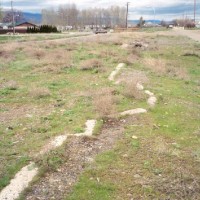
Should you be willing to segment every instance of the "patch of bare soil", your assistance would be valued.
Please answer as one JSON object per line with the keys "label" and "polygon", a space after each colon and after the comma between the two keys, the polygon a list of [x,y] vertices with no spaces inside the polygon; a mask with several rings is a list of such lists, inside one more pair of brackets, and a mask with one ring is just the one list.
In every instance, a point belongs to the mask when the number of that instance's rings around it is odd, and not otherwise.
{"label": "patch of bare soil", "polygon": [[58,200],[62,199],[71,192],[72,188],[77,181],[79,176],[85,169],[87,165],[94,161],[96,155],[105,151],[112,149],[116,142],[118,140],[123,137],[124,126],[128,124],[133,123],[136,119],[133,115],[125,120],[119,120],[110,118],[106,120],[103,126],[100,134],[96,137],[74,137],[70,138],[65,148],[65,155],[67,158],[69,160],[56,171],[48,171],[43,178],[41,178],[39,182],[34,185],[29,193],[27,194],[25,199],[30,200],[39,200],[37,199],[45,200],[54,199]]}
{"label": "patch of bare soil", "polygon": [[8,124],[12,123],[12,121],[17,119],[18,120],[24,118],[31,118],[37,116],[46,115],[52,112],[52,108],[46,106],[44,107],[39,106],[23,105],[24,106],[17,105],[13,105],[13,107],[10,107],[5,104],[2,104],[0,107],[0,109],[2,109],[5,111],[1,112],[0,119],[0,123],[5,125]]}

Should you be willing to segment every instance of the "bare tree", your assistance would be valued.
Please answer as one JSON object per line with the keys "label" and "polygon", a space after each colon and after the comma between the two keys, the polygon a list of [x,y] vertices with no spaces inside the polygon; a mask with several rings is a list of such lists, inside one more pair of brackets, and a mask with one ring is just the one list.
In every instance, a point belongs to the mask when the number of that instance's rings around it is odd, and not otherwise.
{"label": "bare tree", "polygon": [[2,20],[3,16],[3,12],[0,4],[0,23]]}
{"label": "bare tree", "polygon": [[24,17],[22,12],[18,10],[14,10],[12,13],[12,11],[8,11],[4,12],[3,20],[1,20],[5,23],[9,23],[12,22],[13,16],[14,14],[14,19],[15,23],[20,22],[24,20]]}
{"label": "bare tree", "polygon": [[42,23],[45,24],[54,25],[71,26],[75,28],[79,27],[83,27],[88,25],[93,26],[100,27],[104,26],[105,27],[124,26],[125,24],[125,16],[126,12],[125,8],[116,6],[113,6],[109,8],[105,9],[99,8],[95,8],[80,10],[78,10],[75,4],[67,4],[65,5],[60,6],[56,9],[48,9],[42,10]]}

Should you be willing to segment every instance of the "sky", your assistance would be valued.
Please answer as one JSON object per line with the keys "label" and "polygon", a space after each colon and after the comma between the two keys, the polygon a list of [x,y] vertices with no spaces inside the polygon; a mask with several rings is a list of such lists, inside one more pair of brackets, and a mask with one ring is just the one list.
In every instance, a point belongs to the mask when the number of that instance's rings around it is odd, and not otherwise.
{"label": "sky", "polygon": [[[129,9],[129,19],[139,19],[142,15],[145,20],[149,19],[168,20],[186,17],[186,16],[192,19],[194,18],[194,0],[128,0],[130,2]],[[75,3],[79,9],[90,8],[90,7],[105,8],[114,5],[122,6],[126,7],[127,0],[17,0],[13,0],[13,4],[15,9],[21,10],[25,12],[40,13],[41,9],[48,8],[55,8],[60,5],[72,3]],[[200,21],[200,0],[196,0],[196,19]],[[5,9],[10,9],[10,0],[0,0],[1,6]]]}

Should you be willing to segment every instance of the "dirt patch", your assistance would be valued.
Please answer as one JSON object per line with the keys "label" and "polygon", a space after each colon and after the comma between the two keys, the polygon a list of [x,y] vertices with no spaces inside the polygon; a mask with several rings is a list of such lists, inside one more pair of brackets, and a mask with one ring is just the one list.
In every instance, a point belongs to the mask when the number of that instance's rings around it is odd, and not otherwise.
{"label": "dirt patch", "polygon": [[65,152],[67,159],[68,157],[68,162],[61,166],[57,171],[53,172],[47,172],[45,176],[39,182],[33,186],[31,190],[27,195],[25,199],[30,200],[43,199],[47,200],[48,199],[55,199],[60,200],[62,199],[71,192],[73,186],[77,181],[79,175],[83,172],[87,165],[93,161],[96,155],[105,151],[112,149],[117,140],[123,137],[124,126],[131,123],[133,123],[137,120],[132,116],[130,120],[129,119],[125,120],[109,119],[105,120],[102,130],[98,137],[73,137],[69,138],[69,142],[67,143]]}
{"label": "dirt patch", "polygon": [[49,106],[38,106],[24,105],[22,106],[18,105],[14,105],[12,108],[6,105],[7,104],[2,104],[0,107],[0,109],[2,109],[5,111],[1,112],[0,119],[0,123],[5,124],[9,124],[13,122],[11,121],[17,120],[15,119],[19,120],[23,118],[31,118],[37,116],[46,115],[50,114],[53,108],[52,106],[52,108]]}
{"label": "dirt patch", "polygon": [[144,84],[149,82],[149,80],[146,75],[145,72],[136,70],[128,69],[123,70],[120,74],[119,74],[117,78],[117,82],[118,84],[121,83],[125,83],[133,81],[137,83]]}

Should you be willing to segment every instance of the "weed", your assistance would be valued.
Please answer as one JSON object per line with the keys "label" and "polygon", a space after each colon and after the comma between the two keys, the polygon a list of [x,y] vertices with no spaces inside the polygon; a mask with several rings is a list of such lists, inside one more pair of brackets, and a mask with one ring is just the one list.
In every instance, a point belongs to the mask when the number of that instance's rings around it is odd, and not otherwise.
{"label": "weed", "polygon": [[95,111],[97,111],[98,112],[100,117],[105,117],[113,113],[114,111],[114,99],[112,94],[110,90],[108,89],[100,89],[102,90],[98,92],[98,93],[94,98],[94,103]]}
{"label": "weed", "polygon": [[33,89],[29,92],[30,96],[34,98],[39,99],[43,98],[48,97],[51,95],[50,91],[46,88],[36,88],[34,89]]}
{"label": "weed", "polygon": [[91,59],[83,61],[82,61],[80,65],[80,69],[83,70],[92,70],[96,69],[100,70],[103,66],[103,64],[100,60],[96,59]]}
{"label": "weed", "polygon": [[138,90],[137,87],[137,85],[138,81],[134,80],[127,80],[124,84],[124,88],[123,93],[126,97],[131,98],[138,99],[136,100],[143,99],[144,97],[144,96],[143,92]]}

